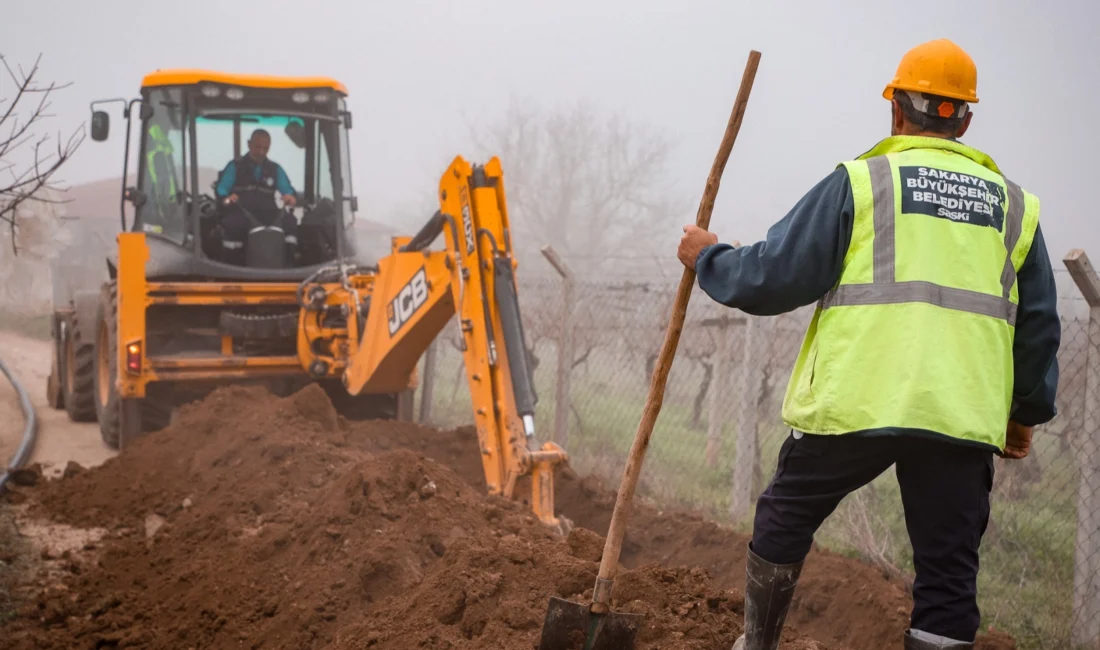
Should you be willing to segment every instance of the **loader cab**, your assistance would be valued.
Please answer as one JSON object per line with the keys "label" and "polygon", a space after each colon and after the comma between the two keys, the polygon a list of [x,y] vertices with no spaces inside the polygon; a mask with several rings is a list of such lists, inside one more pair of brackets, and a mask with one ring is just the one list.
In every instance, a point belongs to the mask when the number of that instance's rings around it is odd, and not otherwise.
{"label": "loader cab", "polygon": [[[123,169],[137,180],[132,186],[123,185],[121,225],[124,230],[145,232],[150,249],[149,276],[250,280],[299,280],[337,258],[359,263],[370,263],[357,257],[353,227],[357,202],[352,188],[348,130],[352,124],[343,84],[327,78],[263,77],[188,70],[155,71],[143,80],[140,99],[129,102],[124,113],[128,130],[133,116],[140,120],[134,169]],[[259,128],[271,136],[267,159],[278,164],[296,193],[293,207],[287,206],[276,192],[276,204],[286,215],[248,215],[245,245],[248,255],[226,254],[226,221],[237,206],[228,205],[218,187],[223,172],[248,153],[248,139]],[[110,119],[93,105],[92,139],[105,140]],[[297,231],[293,237],[277,228],[290,217]],[[126,219],[125,203],[132,204],[133,218]],[[132,148],[127,143],[125,168]]]}

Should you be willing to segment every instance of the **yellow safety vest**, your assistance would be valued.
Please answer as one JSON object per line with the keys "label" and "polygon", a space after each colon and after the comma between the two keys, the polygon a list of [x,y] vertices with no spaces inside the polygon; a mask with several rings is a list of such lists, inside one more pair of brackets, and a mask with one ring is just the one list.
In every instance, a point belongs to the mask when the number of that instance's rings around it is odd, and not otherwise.
{"label": "yellow safety vest", "polygon": [[853,231],[838,284],[819,301],[790,378],[783,406],[783,422],[797,431],[815,434],[843,434],[881,428],[919,429],[1003,450],[1013,391],[1013,345],[1018,297],[1016,275],[1032,244],[1039,217],[1039,199],[1004,177],[989,155],[954,141],[925,137],[900,136],[887,138],[856,160],[842,163],[849,175],[854,201]]}
{"label": "yellow safety vest", "polygon": [[[175,213],[173,204],[176,199],[177,190],[175,172],[173,165],[174,147],[161,125],[152,124],[149,130],[148,150],[146,154],[147,170],[151,191],[149,201],[142,215],[143,229],[147,232],[163,233],[165,225]],[[158,158],[162,161],[167,173],[163,182],[159,177],[157,167]],[[161,223],[153,223],[151,217],[159,219]]]}
{"label": "yellow safety vest", "polygon": [[160,194],[165,195],[169,201],[174,200],[176,192],[175,174],[170,172],[167,178],[168,188],[163,187],[159,182],[156,166],[157,155],[163,156],[166,168],[172,172],[172,158],[174,151],[172,144],[162,127],[154,124],[149,129],[149,147],[146,155],[147,161],[147,171],[154,189]]}

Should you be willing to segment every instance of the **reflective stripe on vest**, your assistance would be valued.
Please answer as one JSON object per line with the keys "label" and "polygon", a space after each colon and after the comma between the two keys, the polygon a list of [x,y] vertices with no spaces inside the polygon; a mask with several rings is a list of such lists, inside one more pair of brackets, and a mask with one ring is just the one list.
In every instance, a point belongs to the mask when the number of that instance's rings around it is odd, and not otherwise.
{"label": "reflective stripe on vest", "polygon": [[1011,290],[1017,277],[1012,261],[1012,253],[1018,242],[1022,231],[1025,203],[1022,188],[1005,177],[1009,199],[1005,225],[1005,262],[1001,277],[1003,292],[1001,297],[969,290],[946,287],[923,281],[895,281],[896,250],[895,241],[895,207],[894,184],[888,159],[884,155],[867,159],[873,194],[873,283],[839,284],[822,299],[820,308],[854,305],[894,304],[908,302],[923,302],[949,309],[968,312],[1005,320],[1012,326],[1016,322],[1017,306],[1010,300]]}

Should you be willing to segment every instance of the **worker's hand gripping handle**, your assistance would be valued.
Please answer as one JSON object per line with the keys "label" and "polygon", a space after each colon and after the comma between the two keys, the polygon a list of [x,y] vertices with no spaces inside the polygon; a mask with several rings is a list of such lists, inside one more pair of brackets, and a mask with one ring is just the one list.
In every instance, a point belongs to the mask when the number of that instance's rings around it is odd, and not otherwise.
{"label": "worker's hand gripping handle", "polygon": [[[654,370],[648,395],[622,478],[608,532],[593,596],[592,610],[602,614],[609,610],[610,597],[633,497],[653,428],[662,405],[666,382],[678,344],[686,314],[687,305],[696,279],[694,270],[685,268],[677,293],[664,340]],[[696,225],[703,229],[708,229],[722,174],[740,128],[761,55],[755,50],[750,52],[739,90],[722,141],[708,177],[697,214]]]}

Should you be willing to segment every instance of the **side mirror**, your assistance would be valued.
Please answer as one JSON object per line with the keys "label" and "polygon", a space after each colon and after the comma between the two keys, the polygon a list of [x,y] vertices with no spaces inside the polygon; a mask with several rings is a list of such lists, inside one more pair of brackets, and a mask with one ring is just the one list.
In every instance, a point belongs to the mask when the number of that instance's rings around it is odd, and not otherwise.
{"label": "side mirror", "polygon": [[351,196],[350,199],[350,205],[352,212],[358,212],[359,209],[357,196]]}
{"label": "side mirror", "polygon": [[147,196],[135,187],[131,186],[132,187],[127,187],[124,196],[125,200],[131,202],[137,209],[145,205],[147,201]]}
{"label": "side mirror", "polygon": [[94,141],[101,142],[106,140],[108,136],[110,123],[109,116],[105,111],[97,110],[92,112],[91,131],[91,136]]}
{"label": "side mirror", "polygon": [[352,127],[352,114],[347,111],[343,111],[342,115],[345,128],[350,130]]}

